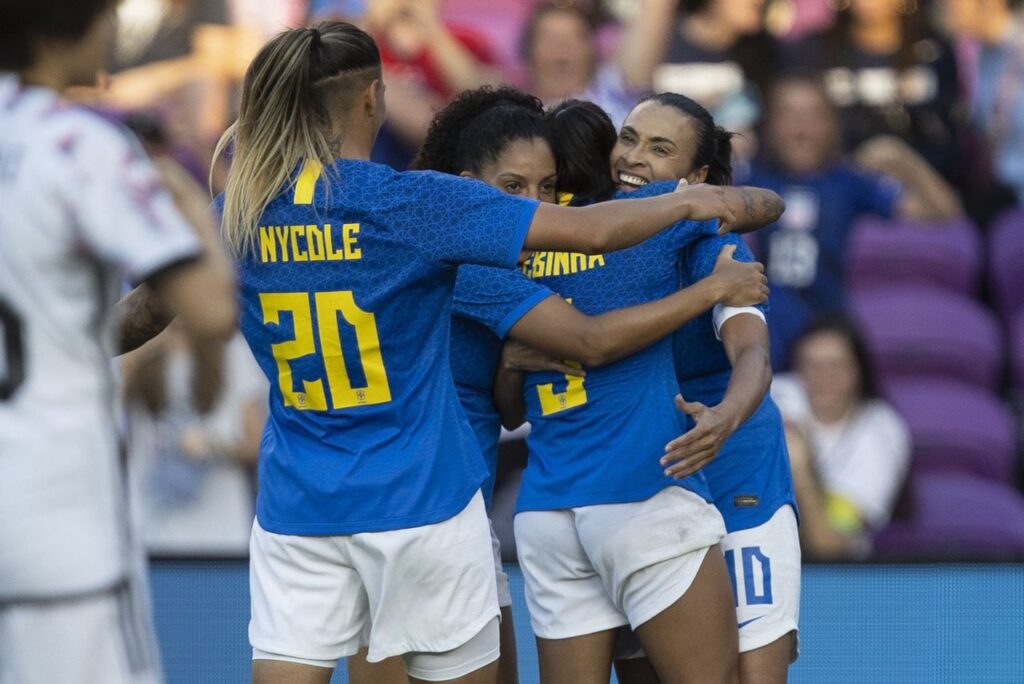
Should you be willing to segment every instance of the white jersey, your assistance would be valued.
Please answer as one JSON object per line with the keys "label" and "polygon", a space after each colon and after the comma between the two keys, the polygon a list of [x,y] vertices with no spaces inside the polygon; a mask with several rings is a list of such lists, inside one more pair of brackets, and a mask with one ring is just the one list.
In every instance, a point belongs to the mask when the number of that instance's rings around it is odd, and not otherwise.
{"label": "white jersey", "polygon": [[20,86],[12,75],[0,73],[0,458],[0,602],[64,596],[102,590],[120,581],[128,570],[124,489],[115,419],[111,360],[115,347],[114,307],[125,279],[142,280],[168,266],[199,254],[198,241],[161,184],[156,170],[128,135],[97,115],[65,103],[50,89]]}

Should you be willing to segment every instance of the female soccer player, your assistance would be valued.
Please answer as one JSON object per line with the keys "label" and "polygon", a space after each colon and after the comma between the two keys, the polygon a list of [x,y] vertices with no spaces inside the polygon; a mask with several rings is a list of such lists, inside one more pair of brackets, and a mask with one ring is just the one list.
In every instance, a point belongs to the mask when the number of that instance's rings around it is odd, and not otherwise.
{"label": "female soccer player", "polygon": [[[155,639],[146,605],[142,553],[132,539],[119,437],[111,357],[118,352],[117,313],[145,314],[121,323],[121,349],[140,344],[157,331],[145,318],[158,298],[190,341],[195,360],[215,369],[236,317],[231,266],[216,242],[205,198],[195,191],[176,198],[168,193],[157,170],[126,131],[62,98],[65,88],[94,84],[114,38],[114,3],[110,0],[53,0],[44,6],[24,0],[6,0],[0,7],[0,208],[0,449],[0,684],[91,683],[140,684],[160,681]],[[128,279],[145,283],[119,312],[114,309],[122,284]]]}
{"label": "female soccer player", "polygon": [[[765,394],[771,381],[767,333],[762,308],[709,313],[688,324],[674,336],[676,373],[683,398],[679,406],[689,417],[690,431],[672,445],[665,459],[669,472],[678,477],[702,468],[728,530],[721,544],[733,583],[739,631],[741,682],[786,682],[789,663],[796,658],[800,579],[800,554],[795,501],[781,417],[775,403]],[[611,156],[612,176],[622,190],[630,191],[656,180],[681,180],[727,186],[732,180],[730,134],[717,127],[705,108],[679,94],[659,94],[641,101],[625,121]],[[688,250],[681,273],[683,285],[705,276],[722,244],[736,244],[739,259],[753,260],[742,241],[715,237],[696,244]],[[651,681],[639,677],[644,663],[620,661],[618,669],[623,682]],[[756,212],[760,201],[751,195],[748,205]]]}
{"label": "female soccer player", "polygon": [[[584,315],[545,287],[512,270],[468,265],[458,268],[452,321],[451,366],[460,400],[483,452],[489,475],[482,491],[488,511],[494,482],[501,421],[493,401],[494,383],[505,337],[523,340],[554,357],[582,360],[587,366],[600,366],[645,347],[721,301],[758,302],[767,298],[761,267],[744,263],[742,272],[726,250],[715,273],[693,287],[651,303],[594,316]],[[554,203],[556,163],[549,144],[542,102],[511,87],[497,89],[483,88],[462,93],[435,117],[415,167],[475,177],[508,193]],[[502,610],[499,682],[517,682],[510,594],[496,539],[494,543],[499,602]],[[357,659],[350,661],[350,676],[355,681],[384,683],[389,674],[378,667],[370,671]],[[540,358],[533,369],[551,368],[574,374],[583,372],[559,362]]]}
{"label": "female soccer player", "polygon": [[[726,530],[700,474],[677,482],[665,476],[658,461],[665,449],[657,446],[681,428],[671,397],[679,391],[672,368],[671,340],[666,339],[605,368],[589,369],[585,378],[569,378],[551,373],[529,373],[525,385],[527,413],[533,428],[528,440],[530,457],[523,479],[515,525],[518,552],[527,582],[527,598],[540,654],[542,679],[546,682],[607,682],[617,627],[633,625],[664,676],[699,681],[729,681],[736,668],[736,629],[726,567],[715,546]],[[662,296],[677,287],[680,250],[701,236],[715,234],[713,224],[683,223],[636,247],[614,254],[570,272],[556,270],[560,255],[535,252],[523,270],[568,298],[585,313],[596,313]],[[559,184],[590,201],[604,199],[614,190],[608,175],[608,155],[616,135],[601,109],[586,103],[610,132],[602,154],[604,173],[592,183],[572,184],[579,155],[591,157],[594,145],[590,134],[603,128],[556,110],[552,117],[559,156]],[[583,152],[566,143],[569,138],[587,143]],[[665,192],[675,183],[649,188],[645,192]],[[762,217],[765,223],[775,219],[775,213]]]}
{"label": "female soccer player", "polygon": [[367,34],[348,23],[327,23],[280,33],[258,53],[244,78],[239,118],[218,147],[234,146],[223,206],[222,232],[237,260],[241,289],[243,334],[272,386],[270,413],[260,451],[259,496],[251,546],[253,681],[328,682],[337,660],[367,642],[369,661],[402,654],[415,681],[493,682],[498,654],[498,611],[488,528],[480,487],[486,475],[477,444],[459,406],[448,364],[449,310],[457,263],[513,267],[521,249],[558,249],[601,253],[629,246],[683,219],[735,218],[724,190],[696,187],[649,200],[573,210],[509,196],[482,184],[438,174],[397,172],[367,161],[385,112],[379,50]]}

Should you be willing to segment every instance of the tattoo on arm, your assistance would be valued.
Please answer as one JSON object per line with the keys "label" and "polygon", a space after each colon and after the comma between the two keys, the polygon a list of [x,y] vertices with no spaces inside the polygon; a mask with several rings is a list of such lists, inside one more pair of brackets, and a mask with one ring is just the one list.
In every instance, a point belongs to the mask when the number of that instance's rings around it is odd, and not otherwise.
{"label": "tattoo on arm", "polygon": [[773,222],[779,218],[783,211],[783,203],[780,197],[774,193],[770,192],[764,192],[761,196],[761,215],[764,220]]}
{"label": "tattoo on arm", "polygon": [[119,353],[123,354],[138,348],[163,331],[170,322],[171,317],[156,294],[147,285],[140,285],[117,303],[117,312],[120,323],[120,348]]}
{"label": "tattoo on arm", "polygon": [[746,189],[741,189],[741,195],[744,201],[746,216],[752,220],[756,217],[754,198],[751,192]]}

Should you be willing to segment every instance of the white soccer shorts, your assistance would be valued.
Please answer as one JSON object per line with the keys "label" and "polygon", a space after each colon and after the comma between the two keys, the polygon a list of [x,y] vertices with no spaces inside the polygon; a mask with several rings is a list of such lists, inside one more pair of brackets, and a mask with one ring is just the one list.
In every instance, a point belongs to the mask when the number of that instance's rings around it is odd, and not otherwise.
{"label": "white soccer shorts", "polygon": [[643,502],[587,506],[562,510],[521,512],[514,518],[517,549],[526,584],[526,597],[534,633],[541,638],[560,639],[584,635],[625,625],[640,626],[669,607],[685,593],[693,581],[709,548],[719,543],[725,532],[724,523],[717,509],[697,495],[679,486],[669,486]]}
{"label": "white soccer shorts", "polygon": [[491,523],[490,527],[492,551],[494,562],[497,590],[498,604],[500,608],[507,608],[512,606],[512,600],[508,575],[504,570],[501,555],[501,549],[500,542],[494,530],[493,523]]}
{"label": "white soccer shorts", "polygon": [[[751,651],[768,645],[794,631],[793,649],[790,662],[795,662],[799,653],[798,631],[801,567],[801,555],[796,517],[791,505],[780,508],[766,523],[759,526],[726,534],[721,545],[733,586],[736,601],[740,653]],[[615,659],[628,659],[646,657],[636,635],[626,629],[618,635]]]}
{"label": "white soccer shorts", "polygon": [[158,684],[162,679],[145,586],[125,585],[113,590],[63,599],[57,598],[31,602],[17,602],[0,605],[0,684],[97,684]]}
{"label": "white soccer shorts", "polygon": [[[430,654],[451,651],[475,639],[499,615],[489,523],[479,491],[462,512],[444,522],[407,529],[331,537],[309,537],[269,533],[254,523],[251,541],[250,577],[252,612],[249,633],[255,659],[274,659],[334,667],[339,659],[356,653],[361,645],[368,646],[368,660],[374,663],[395,655]],[[491,660],[475,664],[474,670],[498,658],[497,630],[491,643],[484,644]]]}
{"label": "white soccer shorts", "polygon": [[[767,522],[757,527],[735,531],[726,535],[722,542],[722,549],[733,583],[736,600],[740,653],[755,650],[771,643],[792,631],[798,632],[801,572],[801,554],[796,516],[792,507],[785,504]],[[791,660],[795,661],[798,654],[797,638],[794,644]]]}

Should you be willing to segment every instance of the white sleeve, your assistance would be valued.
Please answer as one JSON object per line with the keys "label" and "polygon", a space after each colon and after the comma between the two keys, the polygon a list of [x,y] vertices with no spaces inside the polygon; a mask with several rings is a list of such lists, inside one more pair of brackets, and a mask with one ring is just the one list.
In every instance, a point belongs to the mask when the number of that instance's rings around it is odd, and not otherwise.
{"label": "white sleeve", "polygon": [[722,327],[727,321],[736,316],[743,314],[750,314],[759,318],[762,322],[766,324],[766,320],[765,316],[760,310],[755,307],[750,306],[746,307],[735,307],[718,304],[713,307],[713,320],[716,339],[721,340],[721,336],[720,332]]}
{"label": "white sleeve", "polygon": [[849,432],[838,447],[846,452],[834,461],[844,465],[833,473],[833,480],[827,483],[828,488],[856,505],[865,524],[872,529],[877,529],[887,523],[908,469],[911,455],[911,446],[909,432],[903,420],[885,402],[877,401],[868,405],[849,428]]}
{"label": "white sleeve", "polygon": [[198,239],[176,206],[170,194],[163,186],[158,172],[137,143],[128,134],[101,120],[83,117],[82,125],[76,127],[74,143],[69,152],[71,158],[69,183],[62,193],[64,204],[75,225],[75,238],[98,257],[118,265],[133,282],[139,282],[168,265],[200,255]]}

